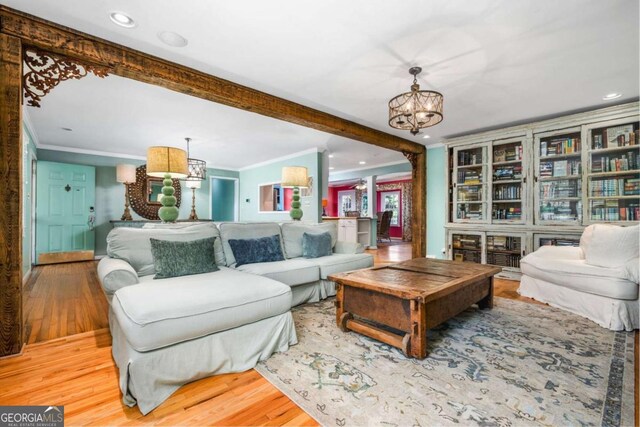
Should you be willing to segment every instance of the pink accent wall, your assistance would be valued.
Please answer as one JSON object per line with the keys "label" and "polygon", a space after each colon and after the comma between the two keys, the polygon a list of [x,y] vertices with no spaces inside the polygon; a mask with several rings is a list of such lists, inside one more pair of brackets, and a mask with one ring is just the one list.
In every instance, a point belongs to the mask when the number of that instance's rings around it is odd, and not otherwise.
{"label": "pink accent wall", "polygon": [[[330,186],[328,193],[328,205],[326,208],[327,216],[338,216],[338,191],[353,190],[352,185],[347,185],[345,186]],[[398,226],[392,226],[390,229],[390,235],[393,237],[402,238],[402,191],[397,189],[400,193],[399,203],[400,201],[400,220]],[[382,211],[381,196],[382,191],[377,191],[377,211]],[[410,180],[396,180],[394,181],[388,181],[380,184],[385,185],[406,182],[410,182]]]}
{"label": "pink accent wall", "polygon": [[291,208],[293,193],[293,188],[284,188],[284,205],[283,207],[285,211],[289,211]]}

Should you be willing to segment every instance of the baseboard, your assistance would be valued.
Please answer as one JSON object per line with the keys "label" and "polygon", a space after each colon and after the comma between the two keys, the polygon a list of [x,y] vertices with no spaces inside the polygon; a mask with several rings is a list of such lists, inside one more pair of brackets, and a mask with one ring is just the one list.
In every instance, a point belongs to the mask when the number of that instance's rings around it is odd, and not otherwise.
{"label": "baseboard", "polygon": [[95,255],[94,258],[94,260],[98,261],[106,257],[106,255]]}
{"label": "baseboard", "polygon": [[23,275],[22,282],[23,287],[27,283],[30,276],[32,272],[32,268],[28,268],[30,269]]}

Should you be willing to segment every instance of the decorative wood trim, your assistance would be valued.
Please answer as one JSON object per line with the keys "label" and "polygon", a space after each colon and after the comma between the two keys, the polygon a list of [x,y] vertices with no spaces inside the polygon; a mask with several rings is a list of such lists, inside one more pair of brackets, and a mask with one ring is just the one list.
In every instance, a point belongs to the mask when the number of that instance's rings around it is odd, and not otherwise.
{"label": "decorative wood trim", "polygon": [[413,258],[426,257],[427,208],[426,201],[427,190],[426,161],[427,151],[423,146],[423,152],[410,156],[406,156],[413,159],[409,159],[412,164],[412,254]]}
{"label": "decorative wood trim", "polygon": [[32,46],[73,59],[78,59],[84,63],[108,68],[112,74],[167,88],[182,93],[333,134],[397,151],[420,152],[424,149],[423,145],[361,125],[315,109],[247,87],[95,37],[4,6],[0,6],[0,32],[20,38],[27,45]]}
{"label": "decorative wood trim", "polygon": [[21,41],[16,37],[0,34],[0,178],[3,184],[1,192],[6,208],[0,219],[0,357],[20,353],[23,342],[22,307],[22,156],[22,93],[21,89],[22,67],[22,50]]}
{"label": "decorative wood trim", "polygon": [[43,253],[39,255],[37,263],[38,265],[62,263],[84,261],[89,261],[94,259],[94,250],[87,250],[85,251],[55,252]]}
{"label": "decorative wood trim", "polygon": [[[161,204],[157,203],[148,203],[147,185],[147,181],[149,178],[146,172],[146,164],[136,168],[136,183],[127,184],[129,197],[129,202],[132,209],[140,216],[149,220],[160,220],[158,213]],[[174,196],[177,200],[176,205],[179,209],[181,202],[181,187],[179,179],[173,179],[172,185],[175,190]],[[162,182],[162,178],[158,178],[158,182]]]}
{"label": "decorative wood trim", "polygon": [[30,47],[23,50],[23,60],[28,70],[23,76],[23,85],[24,95],[28,105],[35,107],[40,107],[41,98],[45,96],[55,87],[61,82],[70,79],[80,79],[91,73],[99,77],[103,78],[109,74],[106,68],[83,63],[60,55],[49,53],[33,47]]}

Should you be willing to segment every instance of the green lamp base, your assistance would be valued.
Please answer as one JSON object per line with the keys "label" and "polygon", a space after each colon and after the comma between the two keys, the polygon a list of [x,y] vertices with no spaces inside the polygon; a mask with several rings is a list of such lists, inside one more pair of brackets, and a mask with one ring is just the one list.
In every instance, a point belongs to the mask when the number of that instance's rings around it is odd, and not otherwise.
{"label": "green lamp base", "polygon": [[158,214],[160,218],[163,222],[176,222],[179,215],[179,209],[175,205],[177,204],[177,200],[174,194],[175,190],[172,186],[173,182],[170,174],[165,174],[163,182],[162,192],[163,196],[161,200],[162,207],[159,209]]}
{"label": "green lamp base", "polygon": [[291,208],[289,212],[290,216],[293,220],[298,221],[303,217],[303,211],[299,208],[301,207],[299,191],[299,187],[293,187],[293,194]]}

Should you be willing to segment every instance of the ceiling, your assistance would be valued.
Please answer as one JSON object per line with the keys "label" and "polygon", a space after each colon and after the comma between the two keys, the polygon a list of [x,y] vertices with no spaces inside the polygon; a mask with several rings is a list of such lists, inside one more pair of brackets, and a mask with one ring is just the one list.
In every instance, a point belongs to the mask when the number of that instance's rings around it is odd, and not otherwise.
{"label": "ceiling", "polygon": [[[393,6],[382,0],[323,1],[289,0],[231,2],[150,0],[0,0],[4,4],[73,28],[385,131],[429,145],[437,143],[443,138],[487,128],[638,99],[639,88],[639,2],[635,0],[522,0],[432,1],[407,0]],[[280,152],[279,143],[291,153],[292,147],[327,144],[329,149],[357,150],[357,143],[289,125],[241,112],[247,119],[225,111],[225,107],[207,109],[202,101],[186,101],[191,107],[160,106],[147,100],[144,108],[134,111],[121,93],[93,93],[78,89],[75,95],[90,111],[103,100],[116,103],[121,111],[110,113],[146,123],[135,130],[126,129],[143,139],[152,129],[173,139],[190,135],[201,142],[203,156],[222,166],[221,150],[235,149],[229,161],[239,168],[256,152],[272,155]],[[408,88],[411,82],[407,69],[413,65],[423,66],[420,85],[444,93],[444,122],[426,131],[430,139],[391,129],[387,124],[387,100]],[[73,143],[110,150],[112,146],[96,139],[98,135],[112,141],[131,141],[115,131],[126,125],[118,122],[95,124],[90,112],[83,113],[90,129]],[[37,129],[42,115],[59,114],[59,124],[78,113],[46,112],[48,104],[54,105],[56,92],[73,91],[71,84],[92,85],[91,79],[64,83],[44,99],[42,114],[32,114]],[[332,163],[337,170],[347,169],[366,152],[378,153],[377,159],[367,161],[383,163],[397,154],[362,145],[362,153],[344,153],[345,164]],[[163,31],[175,31],[190,40],[188,46],[179,49],[163,44],[156,35]],[[113,11],[127,12],[138,24],[132,29],[117,27],[107,17]],[[182,108],[202,110],[199,125],[181,113]],[[142,94],[145,90],[133,87],[141,84],[125,81],[120,91]],[[601,98],[612,91],[624,94],[612,103]],[[172,114],[154,117],[149,115],[163,112]],[[237,123],[247,124],[238,132]],[[114,109],[106,101],[103,109]],[[123,149],[136,146],[125,142]],[[168,99],[173,95],[156,95]]]}

